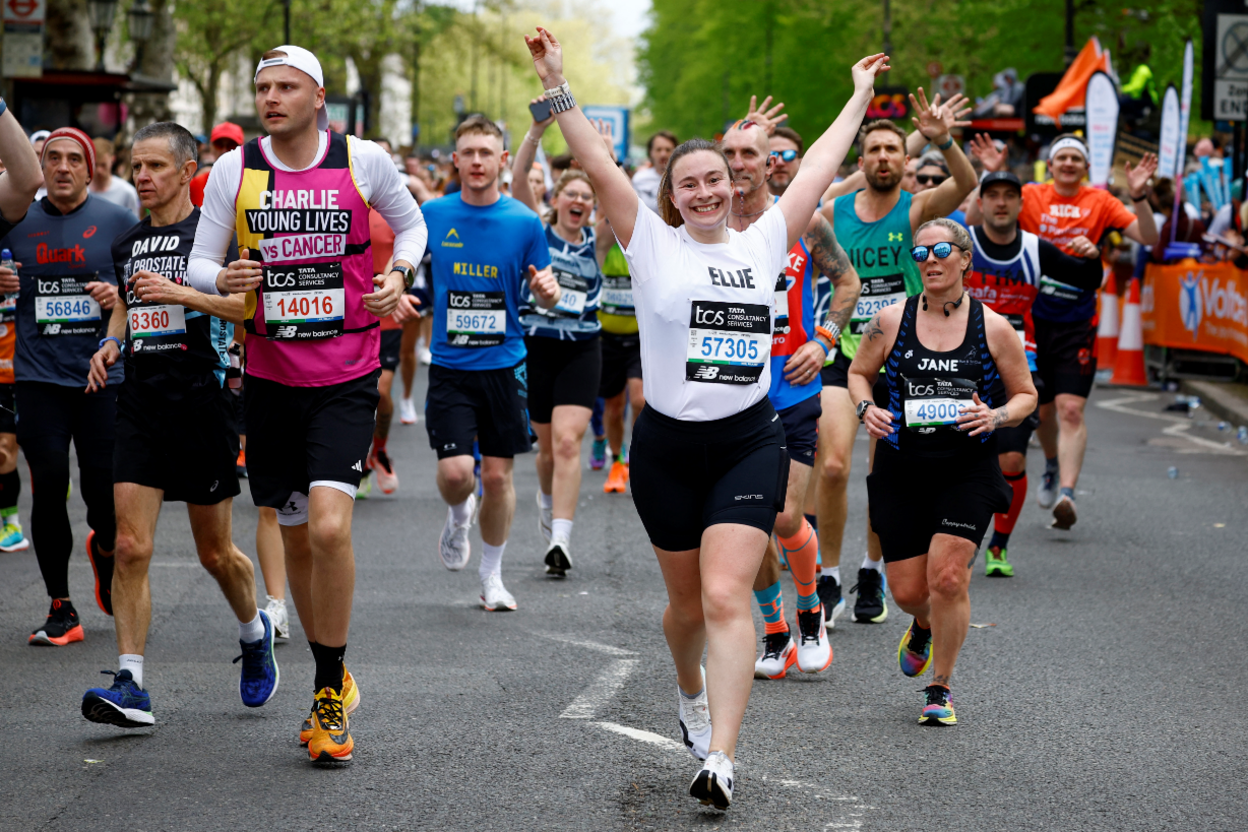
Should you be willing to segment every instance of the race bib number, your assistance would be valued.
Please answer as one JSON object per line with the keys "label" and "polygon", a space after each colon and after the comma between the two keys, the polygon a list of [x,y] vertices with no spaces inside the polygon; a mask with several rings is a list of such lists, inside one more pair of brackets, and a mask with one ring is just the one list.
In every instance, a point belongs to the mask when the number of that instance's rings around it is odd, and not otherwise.
{"label": "race bib number", "polygon": [[772,320],[770,308],[761,304],[746,304],[692,300],[686,364],[686,380],[709,383],[752,384],[758,381],[770,356]]}
{"label": "race bib number", "polygon": [[905,426],[912,430],[935,427],[948,428],[954,426],[958,417],[967,408],[973,406],[972,396],[977,389],[975,382],[961,379],[929,378],[904,378],[903,385],[905,395],[904,406]]}
{"label": "race bib number", "polygon": [[905,282],[902,274],[862,278],[862,286],[860,295],[850,322],[850,333],[856,335],[862,334],[870,320],[883,309],[906,300]]}
{"label": "race bib number", "polygon": [[631,280],[631,276],[604,276],[600,304],[602,311],[611,315],[635,317],[635,310]]}
{"label": "race bib number", "polygon": [[7,323],[15,320],[18,292],[0,294],[0,320]]}
{"label": "race bib number", "polygon": [[131,338],[146,338],[185,334],[185,308],[179,305],[153,305],[149,306],[141,306],[130,309],[128,315]]}
{"label": "race bib number", "polygon": [[299,340],[322,339],[340,336],[344,331],[345,295],[341,262],[294,266],[286,265],[264,267],[263,302],[266,337],[276,340]]}
{"label": "race bib number", "polygon": [[41,336],[94,335],[98,333],[102,317],[100,304],[86,292],[85,284],[98,278],[96,274],[82,277],[66,276],[36,277],[35,314],[38,332]]}
{"label": "race bib number", "polygon": [[561,296],[557,305],[548,311],[537,306],[535,300],[530,299],[534,304],[533,308],[539,313],[553,316],[578,317],[584,312],[589,290],[589,284],[587,278],[556,268],[553,273],[561,289]]}
{"label": "race bib number", "polygon": [[1056,299],[1075,302],[1082,299],[1085,295],[1084,290],[1042,275],[1039,284],[1039,293]]}
{"label": "race bib number", "polygon": [[497,346],[504,342],[506,335],[506,309],[504,292],[477,292],[448,290],[447,331],[447,342],[450,346],[473,348]]}

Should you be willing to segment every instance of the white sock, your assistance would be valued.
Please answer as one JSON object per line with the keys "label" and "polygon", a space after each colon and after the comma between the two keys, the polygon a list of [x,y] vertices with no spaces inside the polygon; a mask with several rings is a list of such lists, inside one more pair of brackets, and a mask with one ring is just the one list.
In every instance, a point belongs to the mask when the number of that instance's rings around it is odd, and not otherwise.
{"label": "white sock", "polygon": [[539,496],[542,509],[553,509],[553,494],[546,494],[539,491]]}
{"label": "white sock", "polygon": [[264,625],[257,610],[253,619],[247,623],[239,622],[240,641],[247,643],[258,641],[264,637]]}
{"label": "white sock", "polygon": [[462,525],[468,523],[471,518],[471,513],[469,507],[469,500],[467,500],[457,505],[452,505],[450,508],[453,522],[458,525]]}
{"label": "white sock", "polygon": [[483,544],[483,551],[479,568],[479,577],[484,580],[492,574],[501,574],[501,562],[506,544],[506,541],[501,545],[497,546],[493,546],[487,543]]}
{"label": "white sock", "polygon": [[841,578],[840,580],[839,566],[824,570],[824,574],[830,576],[838,584],[840,584]]}
{"label": "white sock", "polygon": [[557,538],[566,542],[570,541],[570,537],[574,521],[565,519],[556,518],[552,520],[552,540]]}
{"label": "white sock", "polygon": [[144,656],[136,654],[121,654],[119,657],[119,671],[129,670],[133,677],[136,685],[141,689],[143,688],[143,674]]}
{"label": "white sock", "polygon": [[412,396],[408,395],[403,397],[402,401],[403,405],[409,407],[413,406]]}
{"label": "white sock", "polygon": [[882,572],[883,570],[883,561],[874,561],[870,559],[869,555],[863,557],[864,559],[861,568],[866,569],[871,569]]}

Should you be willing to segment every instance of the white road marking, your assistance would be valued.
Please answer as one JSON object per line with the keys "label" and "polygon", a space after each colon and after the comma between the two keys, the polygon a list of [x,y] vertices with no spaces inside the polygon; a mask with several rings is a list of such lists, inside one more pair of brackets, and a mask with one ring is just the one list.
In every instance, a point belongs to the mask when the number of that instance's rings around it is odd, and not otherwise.
{"label": "white road marking", "polygon": [[592,719],[598,708],[606,704],[624,684],[631,673],[640,662],[636,659],[622,659],[615,662],[606,670],[560,714],[560,718],[573,719]]}
{"label": "white road marking", "polygon": [[651,732],[612,723],[599,721],[593,724],[615,733],[671,751],[688,753],[682,743],[676,741]]}
{"label": "white road marking", "polygon": [[608,645],[553,633],[537,632],[536,635],[567,644],[619,657],[637,656],[636,652]]}
{"label": "white road marking", "polygon": [[1193,449],[1189,452],[1202,452],[1236,456],[1248,456],[1248,453],[1212,440],[1189,434],[1193,423],[1188,417],[1175,415],[1137,410],[1125,405],[1142,402],[1156,403],[1158,398],[1154,393],[1129,395],[1120,398],[1096,402],[1097,407],[1119,413],[1173,423],[1168,427],[1163,429],[1162,434],[1183,439],[1196,445],[1200,450]]}

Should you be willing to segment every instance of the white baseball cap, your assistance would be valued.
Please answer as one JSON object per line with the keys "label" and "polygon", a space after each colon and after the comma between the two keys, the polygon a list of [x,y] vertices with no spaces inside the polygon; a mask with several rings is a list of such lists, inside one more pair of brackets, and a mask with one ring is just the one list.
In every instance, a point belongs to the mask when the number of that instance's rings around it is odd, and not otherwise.
{"label": "white baseball cap", "polygon": [[[273,50],[284,54],[261,60],[258,64],[253,79],[253,84],[262,70],[269,67],[284,65],[297,69],[308,75],[317,83],[318,87],[324,88],[323,72],[319,61],[312,52],[301,47],[290,45],[282,45]],[[327,108],[323,105],[318,109],[317,118],[317,126],[319,130],[327,130],[329,126]]]}

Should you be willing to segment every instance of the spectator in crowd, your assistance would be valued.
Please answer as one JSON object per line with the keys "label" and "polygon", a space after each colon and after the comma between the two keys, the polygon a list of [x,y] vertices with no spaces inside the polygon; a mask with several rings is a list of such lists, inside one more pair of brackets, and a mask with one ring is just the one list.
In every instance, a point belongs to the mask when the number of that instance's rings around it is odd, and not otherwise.
{"label": "spectator in crowd", "polygon": [[190,184],[191,199],[193,204],[198,207],[203,205],[204,192],[213,163],[227,153],[243,144],[245,140],[241,126],[230,122],[223,122],[216,125],[211,132],[211,153],[207,162],[201,162],[200,168]]}
{"label": "spectator in crowd", "polygon": [[[651,165],[639,169],[631,181],[642,203],[657,213],[658,209],[657,198],[660,181],[667,167],[668,160],[679,142],[674,134],[664,129],[653,134],[647,143],[647,155]],[[552,169],[552,177],[556,182],[560,176]]]}
{"label": "spectator in crowd", "polygon": [[95,150],[95,158],[94,175],[89,186],[90,193],[128,210],[134,215],[136,220],[141,219],[141,207],[136,189],[126,180],[113,174],[113,166],[117,156],[116,147],[112,141],[105,138],[98,137],[92,140]]}
{"label": "spectator in crowd", "polygon": [[535,200],[539,203],[546,204],[546,196],[547,190],[544,169],[540,163],[534,162],[528,174],[528,178],[531,190]]}
{"label": "spectator in crowd", "polygon": [[1173,179],[1169,178],[1162,178],[1155,185],[1149,198],[1153,210],[1165,218],[1159,233],[1159,243],[1153,247],[1151,258],[1156,263],[1166,263],[1165,250],[1172,240],[1179,243],[1197,243],[1203,250],[1207,247],[1203,238],[1206,232],[1206,227],[1201,219],[1189,217],[1184,209],[1177,212],[1177,218],[1173,215],[1175,192]]}

